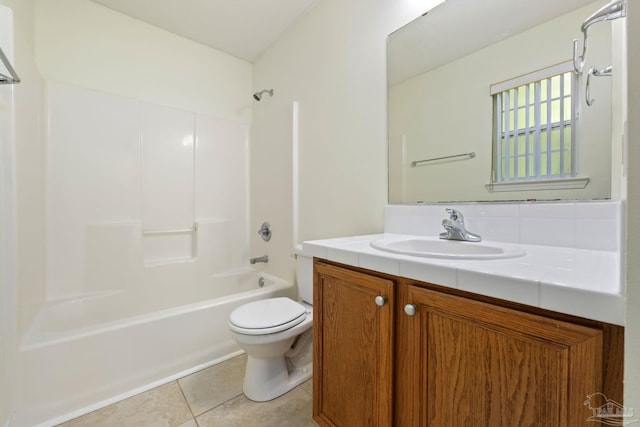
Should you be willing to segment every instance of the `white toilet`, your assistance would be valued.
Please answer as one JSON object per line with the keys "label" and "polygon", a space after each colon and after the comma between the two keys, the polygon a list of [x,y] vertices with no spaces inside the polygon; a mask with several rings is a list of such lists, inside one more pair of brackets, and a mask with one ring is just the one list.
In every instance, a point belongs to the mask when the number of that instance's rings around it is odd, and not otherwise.
{"label": "white toilet", "polygon": [[313,291],[312,258],[297,255],[296,272],[300,303],[287,298],[273,298],[251,302],[236,308],[230,315],[228,323],[232,337],[248,355],[243,386],[244,394],[250,399],[256,401],[269,401],[285,393],[305,381],[312,377],[312,311]]}

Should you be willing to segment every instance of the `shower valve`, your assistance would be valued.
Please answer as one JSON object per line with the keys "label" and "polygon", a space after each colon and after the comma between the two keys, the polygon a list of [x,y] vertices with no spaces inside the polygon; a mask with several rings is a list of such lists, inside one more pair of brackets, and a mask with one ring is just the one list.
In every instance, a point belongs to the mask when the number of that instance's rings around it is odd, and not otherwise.
{"label": "shower valve", "polygon": [[271,237],[272,233],[270,224],[268,222],[264,222],[261,226],[261,227],[258,231],[258,233],[262,238],[265,241],[269,241]]}

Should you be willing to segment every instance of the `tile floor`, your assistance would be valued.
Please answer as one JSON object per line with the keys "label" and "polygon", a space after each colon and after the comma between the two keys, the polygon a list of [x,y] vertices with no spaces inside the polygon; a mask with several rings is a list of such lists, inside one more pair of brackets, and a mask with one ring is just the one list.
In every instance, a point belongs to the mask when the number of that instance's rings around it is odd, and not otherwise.
{"label": "tile floor", "polygon": [[59,427],[256,427],[314,427],[318,425],[312,420],[312,387],[310,380],[282,396],[269,402],[258,403],[248,400],[242,393],[242,381],[247,356],[243,355],[187,376],[59,425]]}

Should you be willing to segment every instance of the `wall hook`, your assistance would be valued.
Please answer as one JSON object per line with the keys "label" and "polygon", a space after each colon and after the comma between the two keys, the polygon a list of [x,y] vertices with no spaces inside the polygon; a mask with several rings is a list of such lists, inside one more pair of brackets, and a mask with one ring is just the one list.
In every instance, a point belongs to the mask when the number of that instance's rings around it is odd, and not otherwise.
{"label": "wall hook", "polygon": [[595,99],[592,99],[590,95],[590,90],[591,82],[590,80],[591,76],[612,76],[612,66],[609,66],[603,69],[598,69],[594,67],[589,69],[586,81],[585,100],[587,105],[590,106],[595,102]]}
{"label": "wall hook", "polygon": [[612,0],[610,3],[602,7],[586,19],[581,26],[581,30],[583,34],[583,42],[582,55],[578,55],[578,39],[574,39],[573,44],[573,60],[574,70],[577,74],[581,74],[584,66],[588,48],[588,28],[595,23],[604,22],[626,17],[626,4],[625,0]]}

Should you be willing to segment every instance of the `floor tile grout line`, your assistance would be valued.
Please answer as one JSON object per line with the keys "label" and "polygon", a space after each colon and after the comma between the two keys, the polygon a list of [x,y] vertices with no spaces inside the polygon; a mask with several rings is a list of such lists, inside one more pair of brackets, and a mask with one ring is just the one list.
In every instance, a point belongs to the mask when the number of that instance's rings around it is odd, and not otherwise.
{"label": "floor tile grout line", "polygon": [[240,394],[234,396],[230,398],[225,401],[205,410],[197,415],[194,415],[194,418],[200,417],[204,414],[222,406],[229,402],[238,398],[239,397],[244,395],[244,393],[240,393]]}
{"label": "floor tile grout line", "polygon": [[[250,401],[244,394],[244,392],[241,393],[211,408],[206,410],[197,416],[200,417],[219,408],[227,403],[237,399],[244,396],[248,401]],[[196,419],[196,424],[197,422],[197,417]],[[199,427],[199,423],[198,426]]]}
{"label": "floor tile grout line", "polygon": [[[197,418],[208,412],[209,412],[239,397],[244,395],[244,392],[242,391],[238,394],[220,403],[197,414],[193,410],[186,396],[185,392],[180,383],[180,380],[184,379],[190,376],[196,375],[200,372],[210,368],[206,368],[204,369],[184,376],[175,380],[177,382],[183,397],[192,416],[198,427],[199,425]],[[238,357],[242,357],[244,355],[239,355],[225,361],[220,364],[220,366]]]}
{"label": "floor tile grout line", "polygon": [[[239,399],[243,397],[248,400],[242,391],[237,394],[237,395],[229,397],[223,402],[221,402],[214,406],[196,415],[187,396],[189,389],[189,385],[182,380],[198,373],[192,373],[175,379],[168,383],[161,385],[155,388],[165,387],[173,382],[177,384],[181,394],[188,410],[188,412],[191,416],[192,423],[188,423],[189,420],[185,420],[181,425],[186,423],[199,427],[206,424],[205,419],[198,420],[198,417],[202,417],[202,416],[218,409],[232,401]],[[291,391],[295,389],[299,389],[309,396],[313,397],[312,389],[308,390],[305,386],[305,382],[293,388]],[[224,366],[224,362],[220,364]],[[131,396],[130,399],[136,396]],[[202,421],[205,424],[201,424]],[[123,402],[127,400],[126,398]]]}
{"label": "floor tile grout line", "polygon": [[192,417],[192,420],[196,423],[196,427],[200,427],[197,420],[190,405],[183,389],[179,381],[181,378],[175,380],[178,386],[185,403]]}

